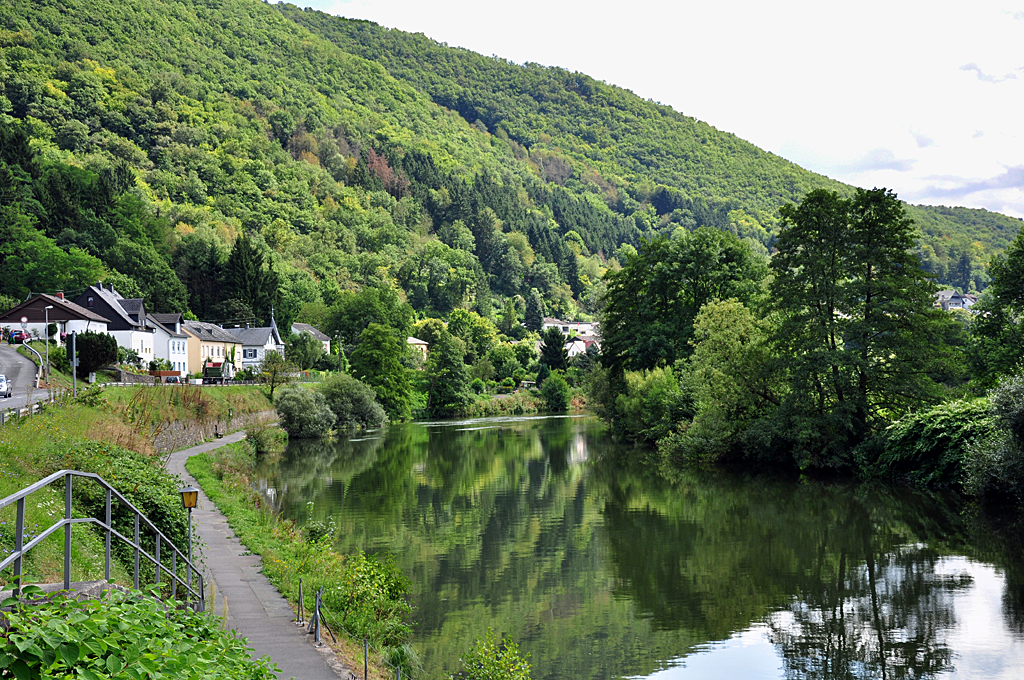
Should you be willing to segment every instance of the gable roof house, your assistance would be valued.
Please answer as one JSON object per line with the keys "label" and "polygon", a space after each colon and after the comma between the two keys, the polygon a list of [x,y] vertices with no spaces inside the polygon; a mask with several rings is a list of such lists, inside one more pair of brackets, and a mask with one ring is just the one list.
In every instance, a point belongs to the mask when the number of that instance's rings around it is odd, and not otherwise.
{"label": "gable roof house", "polygon": [[174,371],[185,374],[188,370],[188,336],[182,329],[183,316],[179,313],[173,313],[155,314],[151,313],[146,315],[146,323],[154,332],[154,354],[157,359],[165,359],[169,361]]}
{"label": "gable roof house", "polygon": [[154,359],[154,330],[147,325],[144,299],[126,299],[115,290],[112,283],[106,286],[100,281],[95,286],[91,286],[74,301],[79,305],[99,315],[107,320],[107,332],[115,338],[119,347],[134,349],[145,365]]}
{"label": "gable roof house", "polygon": [[[203,364],[207,360],[217,363],[224,363],[224,377],[231,378],[241,367],[241,344],[234,336],[220,326],[212,323],[184,320],[180,328],[187,336],[187,369],[190,374],[202,374]],[[234,362],[230,362],[233,354]]]}
{"label": "gable roof house", "polygon": [[285,346],[282,340],[272,312],[270,326],[254,328],[250,327],[224,329],[229,333],[234,336],[241,345],[241,360],[243,368],[250,368],[254,369],[262,362],[268,351],[277,351],[283,358],[285,354]]}
{"label": "gable roof house", "polygon": [[[93,331],[103,333],[107,332],[107,320],[98,314],[64,298],[62,292],[55,295],[41,294],[31,298],[0,314],[0,327],[21,328],[34,337],[45,337],[45,326],[47,321],[57,326],[57,335],[53,340],[59,345],[61,333]],[[48,310],[44,309],[48,306],[53,306]],[[23,317],[26,321],[20,322]]]}
{"label": "gable roof house", "polygon": [[291,327],[291,332],[297,335],[303,333],[307,333],[311,335],[321,342],[325,353],[330,354],[331,350],[330,344],[331,342],[330,338],[315,327],[309,324],[299,323],[293,323]]}

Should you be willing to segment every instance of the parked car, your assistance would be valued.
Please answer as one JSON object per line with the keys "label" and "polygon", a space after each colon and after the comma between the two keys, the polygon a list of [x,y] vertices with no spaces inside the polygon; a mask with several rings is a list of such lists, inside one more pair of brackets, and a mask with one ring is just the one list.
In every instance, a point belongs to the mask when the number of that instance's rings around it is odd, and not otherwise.
{"label": "parked car", "polygon": [[181,381],[178,376],[169,376],[165,378],[165,383],[172,384],[179,384],[182,382]]}
{"label": "parked car", "polygon": [[7,379],[5,375],[0,374],[0,397],[7,398],[12,397],[12,383]]}
{"label": "parked car", "polygon": [[15,329],[10,332],[8,342],[12,345],[26,342],[29,336],[24,330]]}

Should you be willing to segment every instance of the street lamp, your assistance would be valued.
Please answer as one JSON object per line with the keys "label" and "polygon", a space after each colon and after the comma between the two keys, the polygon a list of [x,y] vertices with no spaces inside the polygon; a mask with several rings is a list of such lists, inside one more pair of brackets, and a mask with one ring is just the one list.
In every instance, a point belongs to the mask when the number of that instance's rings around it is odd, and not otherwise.
{"label": "street lamp", "polygon": [[198,492],[200,490],[190,485],[179,490],[182,499],[183,507],[188,510],[188,559],[189,565],[187,569],[187,587],[191,590],[192,574],[193,551],[192,544],[192,510],[197,506]]}
{"label": "street lamp", "polygon": [[49,338],[48,310],[53,308],[53,305],[44,306],[44,331],[46,346],[46,379],[48,386],[50,382],[50,368],[48,356]]}

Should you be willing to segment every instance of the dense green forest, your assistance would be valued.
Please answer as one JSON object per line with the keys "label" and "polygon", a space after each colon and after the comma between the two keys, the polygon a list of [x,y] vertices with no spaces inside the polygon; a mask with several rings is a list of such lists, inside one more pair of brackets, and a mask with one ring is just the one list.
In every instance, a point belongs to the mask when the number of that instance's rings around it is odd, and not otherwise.
{"label": "dense green forest", "polygon": [[[273,304],[282,322],[298,318],[325,326],[345,294],[370,288],[409,303],[415,315],[443,317],[462,307],[509,327],[522,315],[525,299],[541,299],[546,314],[586,318],[599,310],[603,275],[646,237],[709,226],[733,232],[763,253],[775,246],[779,207],[815,188],[847,189],[686,116],[580,74],[531,64],[521,66],[438,44],[424,37],[306,10],[245,0],[166,2],[75,0],[67,2],[10,2],[0,8],[0,209],[4,213],[0,255],[5,270],[24,272],[0,283],[7,302],[33,291],[73,290],[102,277],[126,292],[145,296],[154,310],[187,310],[200,318],[219,321],[264,320]],[[1020,222],[985,211],[916,207],[924,265],[945,283],[967,289],[984,286],[990,256],[1008,244]],[[256,261],[273,291],[256,296],[233,274]],[[242,234],[255,258],[240,264],[234,243]]]}

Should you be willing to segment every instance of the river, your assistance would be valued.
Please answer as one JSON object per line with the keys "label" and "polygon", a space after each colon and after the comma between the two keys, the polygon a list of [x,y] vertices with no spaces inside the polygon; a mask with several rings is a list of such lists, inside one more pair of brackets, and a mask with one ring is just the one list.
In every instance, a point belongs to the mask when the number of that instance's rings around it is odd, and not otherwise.
{"label": "river", "polygon": [[458,658],[487,627],[514,638],[530,656],[534,679],[654,678],[658,680],[728,678],[1018,678],[1024,676],[1024,563],[1019,546],[980,527],[957,499],[891,488],[719,476],[681,476],[671,482],[623,459],[639,459],[643,453],[618,450],[596,418],[572,416],[499,418],[409,424],[333,441],[295,441],[277,463],[261,467],[259,485],[282,514],[299,520],[333,518],[340,528],[339,551],[391,552],[412,582],[415,645],[429,678],[439,679],[458,668]]}

